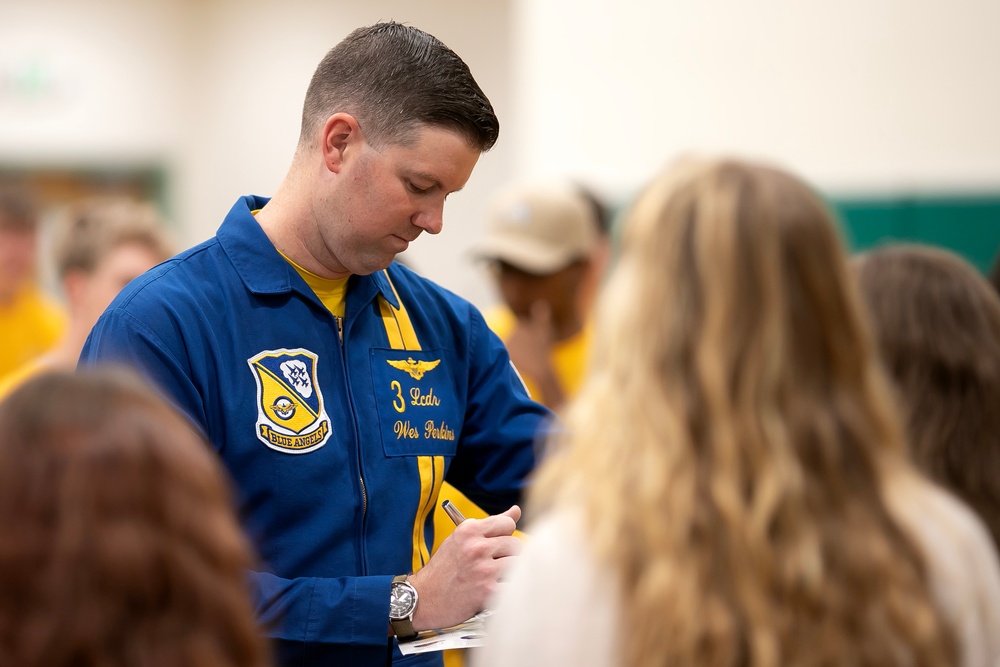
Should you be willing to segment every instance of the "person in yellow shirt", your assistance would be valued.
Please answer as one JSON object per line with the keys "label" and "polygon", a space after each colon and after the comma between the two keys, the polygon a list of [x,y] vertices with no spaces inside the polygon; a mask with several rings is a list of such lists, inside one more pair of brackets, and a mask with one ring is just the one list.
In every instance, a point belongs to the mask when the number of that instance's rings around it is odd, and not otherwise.
{"label": "person in yellow shirt", "polygon": [[151,204],[117,196],[103,196],[84,200],[71,207],[58,236],[54,250],[56,267],[69,310],[69,321],[64,333],[50,350],[0,376],[0,400],[27,379],[46,369],[75,367],[85,341],[98,317],[126,284],[152,267],[172,255],[172,248],[158,214]]}
{"label": "person in yellow shirt", "polygon": [[542,184],[508,187],[497,194],[489,210],[490,229],[485,239],[476,249],[476,256],[490,263],[503,304],[486,313],[487,323],[505,343],[515,365],[535,399],[556,411],[577,389],[582,379],[588,351],[589,332],[582,292],[588,283],[591,261],[600,244],[599,223],[593,207],[578,189],[569,185]]}
{"label": "person in yellow shirt", "polygon": [[[502,304],[485,313],[486,322],[507,346],[512,361],[532,397],[555,411],[576,393],[583,379],[590,343],[586,309],[590,301],[584,291],[593,283],[592,263],[601,249],[600,223],[595,206],[579,188],[561,184],[512,185],[500,191],[491,203],[489,215],[490,228],[485,239],[475,250],[477,257],[488,262],[494,273]],[[468,518],[485,518],[487,514],[445,482],[439,500],[449,500]],[[452,520],[438,507],[435,516],[435,547],[455,530]],[[446,651],[445,667],[458,667],[465,662],[461,651]]]}
{"label": "person in yellow shirt", "polygon": [[60,304],[37,284],[37,264],[40,217],[34,201],[23,188],[8,185],[0,189],[0,377],[48,351],[60,339],[66,324],[66,316]]}

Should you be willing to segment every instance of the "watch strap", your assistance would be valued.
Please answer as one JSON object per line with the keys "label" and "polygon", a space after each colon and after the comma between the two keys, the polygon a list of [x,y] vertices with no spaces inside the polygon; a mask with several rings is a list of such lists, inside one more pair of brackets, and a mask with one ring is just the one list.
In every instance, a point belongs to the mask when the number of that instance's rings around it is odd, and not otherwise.
{"label": "watch strap", "polygon": [[[399,619],[390,618],[390,624],[396,637],[400,641],[406,641],[414,639],[418,636],[414,628],[412,622],[412,614],[411,616]],[[402,583],[406,582],[408,575],[403,574],[393,577],[392,584]]]}

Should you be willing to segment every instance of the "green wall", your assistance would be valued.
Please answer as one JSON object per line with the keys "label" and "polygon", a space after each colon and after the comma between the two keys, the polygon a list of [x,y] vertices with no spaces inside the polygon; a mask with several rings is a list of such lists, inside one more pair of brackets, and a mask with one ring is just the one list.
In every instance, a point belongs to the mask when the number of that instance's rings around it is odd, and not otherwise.
{"label": "green wall", "polygon": [[964,256],[984,273],[988,273],[996,255],[1000,249],[1000,193],[969,195],[922,195],[867,197],[831,196],[829,200],[843,221],[845,238],[853,251],[863,250],[884,243],[898,241],[924,243],[948,248]]}

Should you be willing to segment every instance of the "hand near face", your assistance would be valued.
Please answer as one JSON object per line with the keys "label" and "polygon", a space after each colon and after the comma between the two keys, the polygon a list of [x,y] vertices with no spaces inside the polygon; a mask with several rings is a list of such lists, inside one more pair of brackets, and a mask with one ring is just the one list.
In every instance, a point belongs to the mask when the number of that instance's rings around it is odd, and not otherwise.
{"label": "hand near face", "polygon": [[556,339],[556,335],[551,306],[547,301],[539,300],[533,303],[526,317],[518,317],[516,323],[505,343],[515,367],[535,384],[542,395],[533,397],[553,409],[559,407],[564,401],[565,397],[559,384],[552,360],[552,349]]}

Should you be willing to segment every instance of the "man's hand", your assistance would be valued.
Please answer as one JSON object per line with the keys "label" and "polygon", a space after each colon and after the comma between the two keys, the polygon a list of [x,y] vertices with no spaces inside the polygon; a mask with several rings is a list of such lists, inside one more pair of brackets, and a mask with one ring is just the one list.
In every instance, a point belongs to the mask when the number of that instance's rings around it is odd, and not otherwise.
{"label": "man's hand", "polygon": [[416,631],[446,627],[463,622],[484,608],[486,600],[492,595],[503,572],[512,558],[521,552],[521,541],[512,535],[522,511],[515,505],[503,513],[482,519],[467,519],[455,528],[454,533],[445,540],[426,566],[407,579],[418,592],[419,600],[413,619],[413,625]]}

